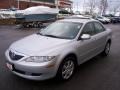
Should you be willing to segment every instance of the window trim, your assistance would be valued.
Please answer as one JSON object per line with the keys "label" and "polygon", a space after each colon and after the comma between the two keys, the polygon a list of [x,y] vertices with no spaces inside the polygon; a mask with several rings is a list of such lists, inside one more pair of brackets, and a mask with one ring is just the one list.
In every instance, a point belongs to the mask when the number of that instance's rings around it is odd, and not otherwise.
{"label": "window trim", "polygon": [[[95,32],[95,28],[93,22],[92,20],[91,22],[89,22],[85,23],[81,29],[81,31],[78,37],[77,41],[81,40],[82,32],[86,25],[90,23],[92,23],[93,25],[93,26]],[[95,33],[94,35],[90,35],[92,36],[96,35]]]}
{"label": "window trim", "polygon": [[106,29],[100,22],[99,22],[94,21],[93,23],[94,27],[94,31],[96,32],[95,29],[96,31],[95,23],[99,24],[100,25],[101,25],[104,30],[101,32],[95,33],[97,34],[94,35],[99,34],[107,30]]}
{"label": "window trim", "polygon": [[[81,32],[81,35],[83,31],[88,24],[92,24],[93,26],[94,31],[93,29],[94,32],[95,28],[93,22],[89,22],[87,23],[86,23]],[[92,34],[91,36],[93,36]]]}

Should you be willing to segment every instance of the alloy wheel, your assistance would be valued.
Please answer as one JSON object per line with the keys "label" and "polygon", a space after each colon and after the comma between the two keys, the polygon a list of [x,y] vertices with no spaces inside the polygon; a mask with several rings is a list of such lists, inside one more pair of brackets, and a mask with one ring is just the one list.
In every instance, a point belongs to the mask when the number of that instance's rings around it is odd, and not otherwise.
{"label": "alloy wheel", "polygon": [[62,69],[62,75],[63,79],[67,79],[66,80],[70,78],[72,76],[75,66],[73,61],[71,60],[69,60],[65,62]]}

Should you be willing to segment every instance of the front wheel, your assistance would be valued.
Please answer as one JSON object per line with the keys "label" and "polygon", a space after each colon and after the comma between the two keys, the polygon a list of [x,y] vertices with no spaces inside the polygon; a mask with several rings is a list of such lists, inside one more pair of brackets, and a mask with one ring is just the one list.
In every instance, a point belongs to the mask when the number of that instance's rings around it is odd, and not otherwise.
{"label": "front wheel", "polygon": [[105,47],[104,51],[102,53],[103,56],[108,56],[110,51],[110,43],[108,42]]}
{"label": "front wheel", "polygon": [[58,70],[57,77],[57,79],[61,80],[65,80],[63,81],[70,79],[74,73],[75,69],[75,65],[76,67],[74,59],[75,61],[75,58],[73,57],[67,57],[69,58],[65,58],[61,64]]}

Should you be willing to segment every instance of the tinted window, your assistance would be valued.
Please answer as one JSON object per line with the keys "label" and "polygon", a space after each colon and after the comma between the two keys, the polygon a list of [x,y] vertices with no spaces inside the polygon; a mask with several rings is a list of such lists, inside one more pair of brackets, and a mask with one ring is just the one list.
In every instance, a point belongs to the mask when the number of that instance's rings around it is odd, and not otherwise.
{"label": "tinted window", "polygon": [[96,22],[95,24],[94,22],[95,29],[95,33],[99,33],[105,31],[105,29],[101,24]]}
{"label": "tinted window", "polygon": [[94,32],[94,27],[93,23],[88,23],[88,25],[87,23],[83,29],[82,34],[87,34],[92,35],[96,34]]}

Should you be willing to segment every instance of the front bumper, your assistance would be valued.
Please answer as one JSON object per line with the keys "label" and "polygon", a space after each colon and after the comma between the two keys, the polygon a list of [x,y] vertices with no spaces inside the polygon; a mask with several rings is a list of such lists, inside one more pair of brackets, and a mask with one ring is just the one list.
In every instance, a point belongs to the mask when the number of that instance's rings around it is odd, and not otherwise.
{"label": "front bumper", "polygon": [[49,79],[55,77],[55,76],[57,72],[57,66],[55,61],[57,60],[48,61],[50,62],[40,63],[30,63],[24,62],[20,60],[16,61],[11,60],[9,56],[9,51],[6,51],[5,55],[7,60],[7,64],[11,65],[12,67],[12,69],[9,68],[10,70],[11,71],[15,74],[21,77],[32,80],[42,80]]}

